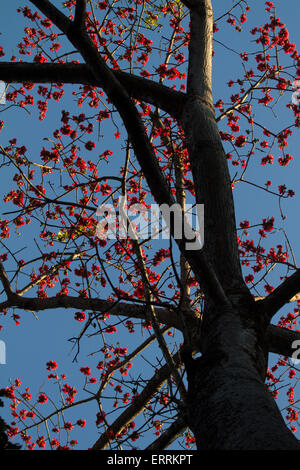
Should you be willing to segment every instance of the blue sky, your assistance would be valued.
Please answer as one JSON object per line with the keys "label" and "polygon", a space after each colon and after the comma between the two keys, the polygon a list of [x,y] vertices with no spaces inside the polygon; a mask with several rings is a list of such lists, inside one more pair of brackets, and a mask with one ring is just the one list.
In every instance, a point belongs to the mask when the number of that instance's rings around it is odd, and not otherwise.
{"label": "blue sky", "polygon": [[[25,386],[32,386],[32,392],[39,393],[47,384],[46,361],[63,359],[61,372],[66,372],[71,382],[83,381],[83,376],[78,371],[79,367],[91,360],[86,356],[99,346],[96,338],[92,338],[89,344],[82,343],[79,364],[73,362],[74,352],[68,339],[78,334],[80,327],[73,321],[74,311],[57,309],[50,312],[41,312],[38,321],[31,312],[21,312],[22,324],[17,327],[13,323],[5,325],[0,338],[6,342],[7,354],[7,365],[0,365],[1,386],[5,386],[10,378],[20,378]],[[12,108],[5,110],[2,118],[0,106],[0,117],[6,124],[1,134],[1,145],[5,145],[10,138],[20,136],[20,141],[31,149],[32,154],[37,158],[44,143],[43,139],[53,128],[59,114],[57,110],[67,107],[64,101],[56,106],[50,105],[47,119],[41,122],[28,115],[25,111]],[[299,186],[300,161],[297,154],[299,138],[299,130],[291,137],[288,151],[294,156],[294,160],[284,171],[284,176],[275,168],[266,167],[257,176],[256,165],[250,168],[249,173],[253,180],[263,182],[270,178],[278,179],[279,184],[286,181],[289,188],[293,188],[296,194],[294,198],[283,202],[283,211],[289,213],[283,224],[294,249],[296,260],[299,256],[298,232],[299,202],[300,195]],[[248,219],[253,223],[261,223],[263,218],[273,214],[281,227],[282,225],[279,208],[273,197],[265,196],[264,192],[251,188],[247,185],[240,185],[234,193],[236,204],[237,221]],[[16,44],[21,41],[23,34],[24,18],[15,11],[18,6],[25,6],[25,2],[5,2],[1,9],[0,26],[0,44],[7,54],[4,60],[17,53]],[[226,94],[230,96],[226,83],[238,75],[235,71],[237,66],[240,72],[240,60],[233,60],[234,55],[224,47],[217,45],[214,63],[214,101]],[[283,22],[287,24],[291,36],[299,49],[299,3],[295,0],[278,1],[278,14]],[[94,404],[84,409],[81,417],[90,419],[89,430],[79,430],[73,433],[72,437],[78,440],[82,449],[88,448],[97,439],[97,430],[94,424]],[[25,259],[33,253],[32,229],[30,225],[22,234],[14,239],[14,249],[27,247],[18,256]],[[228,26],[228,45],[239,51],[249,51],[249,34],[234,34]],[[249,14],[250,22],[245,24],[244,30],[248,30],[258,22],[258,15],[262,10],[263,0],[249,1],[252,10]],[[221,16],[226,6],[230,7],[234,2],[229,1],[221,2],[214,1],[215,17]],[[279,105],[278,109],[282,113],[274,123],[280,129],[287,114],[283,106]],[[9,180],[1,177],[1,189],[4,195],[11,187]],[[270,118],[267,114],[260,111],[257,117],[263,122],[268,122]],[[124,341],[133,349],[135,338],[124,337]],[[70,92],[67,99],[70,107],[75,109]],[[287,92],[282,99],[287,104],[291,98]],[[108,139],[106,148],[110,148],[115,142]],[[7,210],[7,205],[1,204],[1,214]],[[7,410],[1,411],[2,416],[7,416]],[[266,22],[267,17],[263,16],[260,23]]]}

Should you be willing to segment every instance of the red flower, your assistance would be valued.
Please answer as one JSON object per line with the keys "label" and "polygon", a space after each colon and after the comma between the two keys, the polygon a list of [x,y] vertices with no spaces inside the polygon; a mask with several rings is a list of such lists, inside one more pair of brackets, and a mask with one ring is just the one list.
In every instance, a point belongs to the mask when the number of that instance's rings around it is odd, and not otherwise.
{"label": "red flower", "polygon": [[45,57],[40,53],[38,54],[34,57],[34,62],[40,63],[44,63],[47,62],[47,58]]}
{"label": "red flower", "polygon": [[75,319],[76,320],[80,322],[85,320],[85,313],[83,312],[76,312],[74,317]]}
{"label": "red flower", "polygon": [[79,419],[76,423],[77,425],[81,427],[85,427],[86,425],[86,420]]}
{"label": "red flower", "polygon": [[271,219],[263,219],[263,229],[268,232],[272,231],[274,227],[274,217],[269,218]]}
{"label": "red flower", "polygon": [[43,448],[45,448],[46,444],[45,437],[43,436],[41,436],[36,442],[38,446],[38,447]]}
{"label": "red flower", "polygon": [[245,145],[246,141],[246,137],[244,135],[240,135],[242,136],[237,137],[235,141],[235,145],[238,147],[243,147]]}
{"label": "red flower", "polygon": [[38,403],[43,404],[47,402],[48,400],[48,398],[46,394],[42,393],[39,395],[38,402]]}
{"label": "red flower", "polygon": [[105,331],[107,332],[105,333],[115,333],[117,330],[115,326],[111,325],[112,326],[108,326]]}
{"label": "red flower", "polygon": [[51,441],[51,445],[52,447],[56,447],[59,446],[60,443],[59,442],[57,439],[53,438]]}
{"label": "red flower", "polygon": [[98,412],[96,416],[97,420],[96,418],[96,426],[98,426],[104,421],[106,413],[104,412]]}
{"label": "red flower", "polygon": [[55,370],[58,366],[56,362],[54,361],[50,361],[46,363],[47,369],[47,370],[51,371],[49,370]]}
{"label": "red flower", "polygon": [[136,441],[139,437],[139,435],[137,431],[134,431],[130,437],[130,438],[132,441]]}
{"label": "red flower", "polygon": [[284,158],[280,157],[279,156],[278,162],[279,162],[281,166],[287,166],[288,164],[293,158],[290,154],[286,154]]}
{"label": "red flower", "polygon": [[74,426],[71,422],[66,422],[64,425],[64,429],[67,430],[72,430]]}
{"label": "red flower", "polygon": [[91,141],[88,141],[87,143],[86,141],[85,148],[90,151],[94,148],[96,147],[95,143]]}
{"label": "red flower", "polygon": [[255,277],[251,274],[249,274],[249,275],[245,277],[245,281],[246,283],[250,283],[253,282],[254,278]]}
{"label": "red flower", "polygon": [[261,165],[265,166],[268,162],[268,164],[273,164],[274,157],[270,154],[268,154],[268,155],[262,158],[261,161]]}
{"label": "red flower", "polygon": [[84,375],[89,376],[91,373],[91,369],[88,367],[81,367],[80,370]]}

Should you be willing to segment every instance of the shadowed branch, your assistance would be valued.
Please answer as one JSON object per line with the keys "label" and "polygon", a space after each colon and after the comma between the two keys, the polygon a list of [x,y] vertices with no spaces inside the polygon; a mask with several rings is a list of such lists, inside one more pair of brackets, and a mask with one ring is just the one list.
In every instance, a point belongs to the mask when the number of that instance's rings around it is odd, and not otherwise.
{"label": "shadowed branch", "polygon": [[281,283],[274,291],[267,296],[264,300],[260,301],[260,308],[267,314],[270,319],[275,315],[280,308],[281,308],[300,292],[300,269],[293,274],[288,278]]}

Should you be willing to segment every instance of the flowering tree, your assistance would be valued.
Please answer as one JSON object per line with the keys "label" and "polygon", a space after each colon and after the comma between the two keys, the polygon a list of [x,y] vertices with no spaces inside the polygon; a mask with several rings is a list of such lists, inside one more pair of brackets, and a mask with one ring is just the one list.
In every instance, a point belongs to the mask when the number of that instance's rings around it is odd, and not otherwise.
{"label": "flowering tree", "polygon": [[[8,431],[9,437],[19,436],[27,448],[76,448],[77,441],[71,437],[74,428],[86,427],[85,405],[92,404],[99,435],[90,435],[91,449],[166,448],[173,442],[200,449],[300,449],[296,436],[298,416],[294,395],[297,367],[291,359],[300,338],[298,326],[300,275],[289,240],[274,215],[253,221],[236,219],[237,210],[242,213],[245,199],[236,196],[241,188],[256,188],[259,195],[272,196],[275,204],[294,197],[279,168],[287,166],[293,158],[286,150],[290,136],[300,123],[297,91],[293,80],[300,76],[300,57],[272,2],[265,2],[263,23],[251,29],[251,50],[237,53],[241,67],[234,70],[222,99],[212,99],[212,61],[218,61],[217,45],[236,44],[236,35],[241,35],[251,9],[246,1],[223,2],[224,14],[214,18],[211,0],[62,1],[32,0],[18,11],[26,20],[25,36],[18,46],[19,56],[0,64],[0,79],[10,84],[6,104],[27,110],[37,107],[39,121],[47,120],[48,104],[58,115],[36,158],[18,136],[0,147],[4,170],[12,179],[14,188],[4,195],[8,217],[0,220],[2,247],[0,275],[3,288],[0,312],[23,326],[19,313],[71,309],[81,328],[75,340],[79,361],[81,344],[94,336],[101,345],[92,353],[91,363],[79,365],[85,381],[83,387],[69,383],[67,375],[58,372],[61,364],[52,358],[47,362],[48,378],[60,391],[56,402],[47,389],[40,391],[35,401],[32,390],[17,379],[5,388],[5,394],[11,401],[13,420]],[[127,214],[137,206],[144,224],[152,205],[175,207],[174,214],[147,237],[141,237],[137,221],[132,221]],[[204,246],[184,216],[187,206],[204,205]],[[12,229],[31,231],[33,243],[27,259],[21,259],[14,253]],[[120,219],[114,220],[115,237],[108,237],[109,216],[99,225],[99,208],[108,206],[124,216],[129,233],[120,235]],[[279,123],[275,120],[274,106],[280,106],[279,98],[294,91]],[[275,400],[281,392],[287,401],[281,414]],[[273,180],[265,179],[265,169],[278,166]],[[269,352],[277,354],[278,362],[268,365]],[[182,220],[182,234],[175,233],[177,221]],[[292,311],[280,312],[287,304]],[[52,411],[44,411],[51,400]]]}

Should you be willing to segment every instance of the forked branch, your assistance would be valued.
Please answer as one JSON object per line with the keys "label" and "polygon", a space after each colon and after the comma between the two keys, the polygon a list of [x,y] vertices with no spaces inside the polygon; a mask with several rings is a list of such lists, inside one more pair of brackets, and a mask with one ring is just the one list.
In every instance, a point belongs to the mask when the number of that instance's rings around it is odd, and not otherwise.
{"label": "forked branch", "polygon": [[146,448],[146,450],[153,451],[157,450],[160,451],[165,449],[169,447],[184,431],[187,427],[186,421],[183,417],[179,416],[161,435]]}
{"label": "forked branch", "polygon": [[[68,63],[34,63],[24,62],[20,63],[0,62],[0,73],[1,79],[7,83],[21,83],[25,82],[38,83],[54,83],[77,84],[102,87],[101,76],[100,80],[96,80],[90,69],[86,64]],[[118,80],[126,90],[129,96],[134,99],[148,103],[161,108],[172,116],[176,118],[180,115],[185,99],[185,94],[179,91],[172,90],[171,88],[148,79],[124,72],[120,70],[111,70],[111,72]]]}
{"label": "forked branch", "polygon": [[270,319],[277,313],[277,311],[290,301],[294,296],[300,292],[300,268],[289,277],[285,280],[271,293],[263,300],[259,301],[261,310],[267,314]]}
{"label": "forked branch", "polygon": [[[136,107],[126,90],[112,72],[89,37],[86,31],[64,24],[55,22],[59,15],[48,0],[30,0],[65,33],[69,40],[80,53],[97,81],[102,82],[102,86],[109,99],[115,106],[125,126],[137,159],[140,165],[152,194],[159,205],[173,206],[175,202],[167,182],[162,172],[140,116]],[[187,240],[184,236],[182,240],[176,240],[180,250],[190,265],[199,283],[215,302],[221,304],[229,304],[228,300],[212,266],[201,249],[191,250],[186,249]]]}
{"label": "forked branch", "polygon": [[[110,426],[100,437],[96,442],[92,448],[94,450],[104,450],[109,444],[111,435],[115,436],[118,433],[136,417],[146,406],[148,404],[170,375],[170,368],[166,363],[159,371],[155,373],[141,393],[132,403]],[[177,367],[181,366],[181,361],[179,353],[177,353],[173,356],[173,360]]]}

